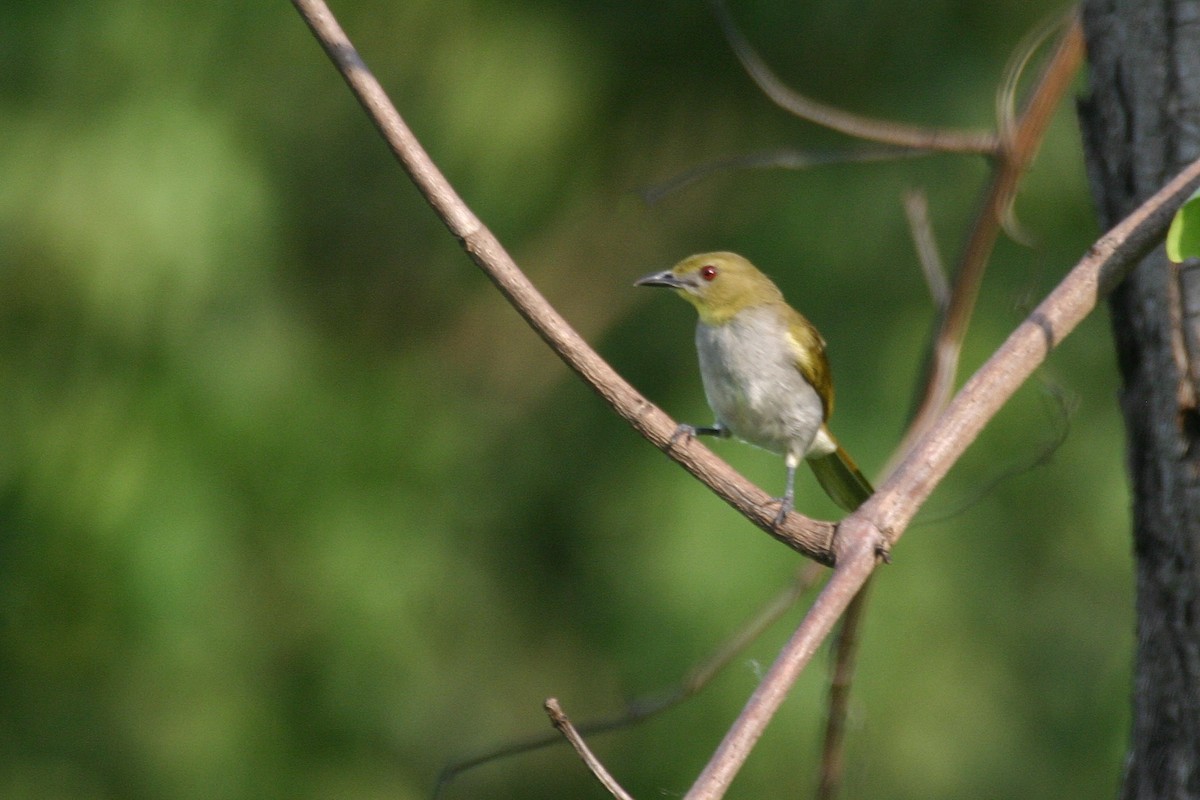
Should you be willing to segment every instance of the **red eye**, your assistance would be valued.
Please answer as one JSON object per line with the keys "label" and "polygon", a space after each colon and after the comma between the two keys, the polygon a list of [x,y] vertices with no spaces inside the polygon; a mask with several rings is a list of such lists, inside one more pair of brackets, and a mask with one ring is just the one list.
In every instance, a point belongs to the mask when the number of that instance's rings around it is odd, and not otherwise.
{"label": "red eye", "polygon": [[704,265],[699,271],[700,276],[706,281],[712,281],[717,277],[718,271],[716,267],[712,265]]}

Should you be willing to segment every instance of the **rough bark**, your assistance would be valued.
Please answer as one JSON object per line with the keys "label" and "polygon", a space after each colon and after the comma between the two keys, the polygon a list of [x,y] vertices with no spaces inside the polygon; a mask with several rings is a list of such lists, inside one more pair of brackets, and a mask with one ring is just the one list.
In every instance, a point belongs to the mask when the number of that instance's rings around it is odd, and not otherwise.
{"label": "rough bark", "polygon": [[[1122,788],[1123,799],[1200,798],[1200,446],[1200,415],[1197,411],[1198,320],[1197,266],[1172,267],[1159,247],[1111,294],[1109,301],[1122,387],[1119,400],[1126,424],[1128,464],[1133,493],[1133,539],[1136,562],[1136,642],[1131,740]],[[1089,96],[1079,106],[1092,190],[1103,228],[1113,224],[1181,167],[1200,155],[1200,3],[1195,0],[1090,0],[1083,5],[1089,64]]]}

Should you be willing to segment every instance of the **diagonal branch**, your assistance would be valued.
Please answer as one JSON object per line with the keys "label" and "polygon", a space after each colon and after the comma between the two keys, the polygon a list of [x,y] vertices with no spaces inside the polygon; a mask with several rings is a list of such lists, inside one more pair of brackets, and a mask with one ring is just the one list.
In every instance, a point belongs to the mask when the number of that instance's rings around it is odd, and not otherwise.
{"label": "diagonal branch", "polygon": [[866,503],[839,524],[835,542],[837,566],[824,590],[772,666],[684,800],[714,800],[722,796],[811,657],[874,570],[877,554],[896,542],[928,496],[986,424],[1052,351],[1165,233],[1172,214],[1200,184],[1200,163],[1197,159],[1096,243],[1068,274],[963,387],[940,416],[908,451],[904,459]]}
{"label": "diagonal branch", "polygon": [[[1039,147],[1054,109],[1060,104],[1082,59],[1082,33],[1075,12],[1064,18],[1060,16],[1037,28],[1014,53],[997,99],[1000,149],[992,164],[992,177],[958,263],[953,291],[948,286],[926,214],[925,196],[909,193],[904,202],[920,262],[937,309],[937,334],[931,338],[923,377],[922,402],[916,405],[905,436],[882,474],[890,474],[892,463],[906,452],[907,447],[949,402],[957,373],[962,344],[1000,228],[1015,228],[1009,217],[1018,185]],[[867,605],[865,592],[860,592],[843,619],[843,630],[837,641],[818,796],[824,798],[836,797],[841,769],[840,743],[853,668],[852,663],[857,644],[855,634]],[[1039,48],[1065,21],[1065,30],[1031,90],[1019,116],[1016,110],[1017,89],[1022,73]]]}
{"label": "diagonal branch", "polygon": [[769,505],[771,497],[694,439],[671,441],[678,424],[638,392],[589,346],[534,286],[487,227],[470,210],[428,156],[347,37],[323,0],[292,0],[294,4],[417,188],[469,255],[552,350],[637,431],[767,533],[806,556],[825,564],[832,563],[833,524],[792,513],[777,527]]}
{"label": "diagonal branch", "polygon": [[634,800],[631,796],[620,786],[590,749],[564,712],[556,698],[550,698],[545,701],[544,706],[553,725],[568,741],[591,771],[612,796],[618,800]]}
{"label": "diagonal branch", "polygon": [[878,550],[884,543],[883,537],[869,534],[852,538],[839,536],[838,565],[806,616],[774,662],[734,723],[710,761],[683,800],[715,800],[722,797],[768,724],[784,701],[794,683],[874,569]]}
{"label": "diagonal branch", "polygon": [[[996,412],[1056,347],[1144,254],[1161,241],[1176,209],[1200,184],[1200,160],[1193,162],[1120,223],[1093,244],[1086,255],[1014,331],[965,385],[926,433],[922,435],[876,495],[866,502],[855,517],[871,520],[894,544],[933,489]],[[839,528],[839,538],[846,527],[845,520]]]}
{"label": "diagonal branch", "polygon": [[960,351],[972,315],[989,258],[1020,180],[1034,157],[1053,114],[1069,87],[1083,59],[1083,37],[1077,13],[1072,13],[1067,29],[1037,82],[1019,117],[1005,136],[1003,151],[981,201],[980,208],[954,270],[954,284],[950,303],[941,319],[931,347],[922,394],[905,438],[897,452],[902,454],[912,442],[930,426],[949,400],[954,388]]}

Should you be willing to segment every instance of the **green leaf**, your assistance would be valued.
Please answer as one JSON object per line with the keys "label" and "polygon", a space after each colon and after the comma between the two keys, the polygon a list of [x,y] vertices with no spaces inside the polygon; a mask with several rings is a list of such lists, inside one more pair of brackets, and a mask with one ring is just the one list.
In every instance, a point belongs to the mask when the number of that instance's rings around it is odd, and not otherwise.
{"label": "green leaf", "polygon": [[1188,258],[1200,257],[1200,190],[1197,190],[1175,214],[1166,237],[1166,247],[1168,256],[1174,263],[1179,263]]}

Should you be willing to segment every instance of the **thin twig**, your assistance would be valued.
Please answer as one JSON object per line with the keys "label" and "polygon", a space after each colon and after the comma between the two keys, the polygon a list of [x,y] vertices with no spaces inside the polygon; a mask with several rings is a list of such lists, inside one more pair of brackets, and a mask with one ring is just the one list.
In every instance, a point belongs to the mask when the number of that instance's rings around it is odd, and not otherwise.
{"label": "thin twig", "polygon": [[985,270],[1003,221],[1021,178],[1039,147],[1054,111],[1058,107],[1083,59],[1083,40],[1078,15],[1073,13],[1068,27],[1036,84],[998,162],[991,182],[985,190],[980,209],[955,269],[955,283],[950,305],[942,316],[931,349],[921,396],[904,439],[896,452],[900,454],[931,426],[953,393],[961,348],[974,309]]}
{"label": "thin twig", "polygon": [[995,155],[1000,148],[997,137],[989,133],[956,131],[944,129],[927,128],[865,117],[817,102],[798,93],[782,82],[765,63],[736,25],[722,0],[710,0],[710,5],[730,46],[749,75],[763,92],[781,108],[800,118],[859,139],[926,151],[967,154]]}
{"label": "thin twig", "polygon": [[[575,729],[583,736],[593,736],[626,728],[673,708],[698,694],[721,671],[794,605],[819,579],[824,571],[820,564],[805,562],[791,583],[761,608],[749,622],[743,625],[711,655],[688,671],[674,688],[631,700],[621,712],[611,717],[578,724]],[[456,777],[473,768],[503,758],[531,752],[562,741],[560,736],[550,733],[505,744],[446,766],[439,776],[432,795],[435,800]]]}
{"label": "thin twig", "polygon": [[[1020,134],[1017,101],[1021,79],[1036,55],[1056,32],[1062,31],[1056,55],[1062,56],[1064,43],[1069,48],[1065,56],[1082,60],[1082,29],[1079,25],[1077,8],[1068,13],[1054,15],[1025,35],[1016,48],[1005,70],[1004,77],[996,97],[996,114],[998,128],[1007,150]],[[1015,189],[999,216],[999,226],[1010,238],[1023,245],[1032,246],[1033,238],[1021,228],[1015,212]],[[1059,80],[1053,58],[1039,76],[1039,85]],[[1061,104],[1061,97],[1047,100],[1051,112]],[[1069,79],[1078,69],[1078,64],[1072,70],[1063,65],[1064,76]],[[1033,147],[1035,153],[1044,135],[1044,127]],[[1036,102],[1037,90],[1029,94],[1029,103]],[[1078,29],[1074,32],[1069,29],[1074,25]],[[1071,40],[1073,36],[1079,44]]]}
{"label": "thin twig", "polygon": [[631,796],[622,788],[590,750],[583,739],[571,724],[569,719],[555,698],[548,698],[544,705],[554,727],[566,738],[589,769],[613,797],[623,800],[634,800]]}
{"label": "thin twig", "polygon": [[840,787],[844,765],[844,743],[846,720],[849,713],[849,703],[859,640],[859,629],[868,604],[870,581],[869,577],[847,608],[842,620],[835,644],[835,662],[830,681],[830,690],[825,733],[822,750],[817,793],[818,800],[832,800],[837,794]]}
{"label": "thin twig", "polygon": [[1151,197],[1090,247],[1088,252],[965,384],[928,432],[919,439],[895,471],[863,506],[839,525],[839,538],[871,539],[881,533],[894,545],[928,496],[977,435],[1029,376],[1153,246],[1159,245],[1174,212],[1200,184],[1200,158],[1189,165]]}
{"label": "thin twig", "polygon": [[[918,440],[891,476],[854,516],[860,520],[869,519],[894,542],[948,470],[985,425],[1049,354],[1123,277],[1131,266],[1162,239],[1174,211],[1200,183],[1200,159],[1189,165],[1090,248],[1086,255],[1022,322],[962,388],[929,430]],[[839,527],[839,538],[846,533],[848,518]]]}
{"label": "thin twig", "polygon": [[[957,270],[953,291],[947,290],[946,277],[927,215],[927,204],[923,194],[908,193],[905,208],[922,268],[941,321],[940,334],[932,339],[926,365],[924,389],[926,402],[915,409],[905,436],[884,472],[886,476],[917,434],[950,399],[963,342],[985,270],[1001,227],[1015,236],[1017,227],[1011,208],[1020,179],[1039,148],[1054,109],[1058,106],[1082,57],[1082,34],[1076,14],[1054,19],[1036,29],[1016,48],[997,96],[997,117],[1002,147],[993,167],[993,177],[982,209],[974,223]],[[836,797],[841,776],[841,744],[852,676],[857,627],[867,605],[865,590],[851,604],[835,647],[835,662],[818,794],[824,800]],[[1034,54],[1065,20],[1067,29],[1029,95],[1023,114],[1017,117],[1016,100],[1020,78]]]}
{"label": "thin twig", "polygon": [[895,470],[863,505],[838,525],[836,568],[817,601],[793,634],[684,800],[713,800],[722,797],[804,667],[874,569],[877,553],[885,553],[898,540],[931,492],[988,422],[1041,363],[1150,248],[1162,240],[1172,214],[1200,184],[1200,163],[1197,159],[1092,246],[1089,251],[962,388],[932,426],[913,445]]}
{"label": "thin twig", "polygon": [[939,252],[928,213],[928,199],[924,192],[919,190],[910,190],[904,194],[903,205],[918,259],[935,308],[942,314],[949,303],[950,295],[949,280]]}
{"label": "thin twig", "polygon": [[952,507],[933,514],[925,512],[909,527],[936,524],[956,517],[978,503],[1003,483],[1017,476],[1022,475],[1047,464],[1066,441],[1071,431],[1071,419],[1078,406],[1078,397],[1043,376],[1039,376],[1052,418],[1050,422],[1050,435],[1042,442],[1037,445],[1033,453],[1012,464],[1000,469],[981,481],[973,482],[970,493],[964,498],[960,498]]}
{"label": "thin twig", "polygon": [[776,169],[803,170],[826,165],[891,161],[925,156],[929,154],[915,149],[890,146],[875,146],[838,150],[806,151],[791,149],[775,150],[749,154],[711,161],[691,168],[663,182],[639,191],[643,201],[652,206],[669,195],[706,178],[724,171],[751,169]]}
{"label": "thin twig", "polygon": [[[996,96],[996,117],[1001,140],[1010,143],[1017,137],[1019,84],[1034,57],[1054,34],[1061,30],[1065,39],[1067,29],[1077,17],[1077,12],[1073,10],[1065,15],[1059,13],[1048,18],[1025,35],[1015,48],[1007,65]],[[1048,73],[1044,70],[1039,79],[1044,81]]]}
{"label": "thin twig", "polygon": [[417,188],[472,259],[549,347],[622,417],[641,434],[765,532],[804,555],[826,565],[832,564],[834,524],[792,512],[777,526],[769,494],[751,483],[695,438],[674,436],[678,424],[633,388],[574,329],[540,293],[492,233],[465,204],[427,154],[361,58],[323,0],[291,0]]}

